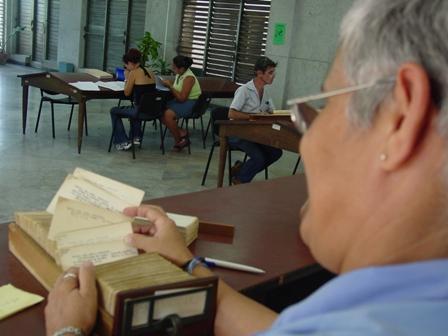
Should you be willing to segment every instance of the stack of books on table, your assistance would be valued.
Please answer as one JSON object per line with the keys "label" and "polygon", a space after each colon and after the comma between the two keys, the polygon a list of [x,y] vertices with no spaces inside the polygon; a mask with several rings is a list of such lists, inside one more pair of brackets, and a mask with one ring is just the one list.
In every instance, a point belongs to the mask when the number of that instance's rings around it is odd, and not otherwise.
{"label": "stack of books on table", "polygon": [[112,79],[113,77],[113,75],[109,73],[98,69],[86,68],[79,68],[77,72],[86,73],[95,77],[98,79]]}

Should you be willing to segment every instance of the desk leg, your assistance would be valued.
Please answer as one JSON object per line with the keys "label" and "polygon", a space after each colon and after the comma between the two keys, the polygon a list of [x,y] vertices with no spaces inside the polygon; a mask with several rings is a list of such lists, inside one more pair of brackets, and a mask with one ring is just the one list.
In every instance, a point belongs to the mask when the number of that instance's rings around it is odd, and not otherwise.
{"label": "desk leg", "polygon": [[29,85],[24,83],[22,83],[22,131],[24,135],[26,131],[27,116],[28,102]]}
{"label": "desk leg", "polygon": [[218,176],[217,187],[222,187],[223,185],[224,174],[226,161],[228,144],[228,138],[225,136],[220,136],[220,148],[219,167]]}
{"label": "desk leg", "polygon": [[81,148],[83,135],[84,122],[86,111],[86,100],[83,96],[79,101],[78,124],[78,150],[78,154],[82,153],[81,152]]}

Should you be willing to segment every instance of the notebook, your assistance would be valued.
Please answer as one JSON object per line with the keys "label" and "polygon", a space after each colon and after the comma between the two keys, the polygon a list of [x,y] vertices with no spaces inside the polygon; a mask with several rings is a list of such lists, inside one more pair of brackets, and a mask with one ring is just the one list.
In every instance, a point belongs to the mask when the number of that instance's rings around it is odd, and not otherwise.
{"label": "notebook", "polygon": [[155,79],[156,89],[160,91],[170,91],[170,89],[168,87],[164,86],[163,82],[163,78],[159,76],[155,76]]}

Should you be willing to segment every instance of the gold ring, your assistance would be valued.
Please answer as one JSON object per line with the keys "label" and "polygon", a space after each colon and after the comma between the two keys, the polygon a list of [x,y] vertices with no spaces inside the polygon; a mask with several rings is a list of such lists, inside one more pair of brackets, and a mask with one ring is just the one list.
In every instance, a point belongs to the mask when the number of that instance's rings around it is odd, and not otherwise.
{"label": "gold ring", "polygon": [[74,273],[70,272],[66,272],[68,273],[64,274],[63,278],[64,280],[67,279],[72,278],[76,280],[77,280],[78,276]]}

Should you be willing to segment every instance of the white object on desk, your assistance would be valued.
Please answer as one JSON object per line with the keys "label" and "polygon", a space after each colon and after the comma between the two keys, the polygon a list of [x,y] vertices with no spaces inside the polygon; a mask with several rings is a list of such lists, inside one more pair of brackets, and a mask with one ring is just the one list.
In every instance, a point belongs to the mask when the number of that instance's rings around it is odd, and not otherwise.
{"label": "white object on desk", "polygon": [[79,82],[75,82],[69,83],[70,85],[75,87],[80,90],[85,91],[100,91],[100,90],[98,86],[95,82],[87,81],[77,81]]}
{"label": "white object on desk", "polygon": [[102,87],[115,91],[123,91],[125,86],[125,82],[121,81],[109,81],[107,82],[99,81],[95,83],[100,87]]}
{"label": "white object on desk", "polygon": [[170,91],[170,89],[164,85],[162,80],[164,80],[159,76],[155,76],[155,79],[156,89],[160,91]]}

